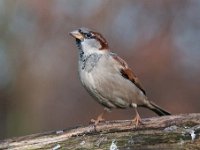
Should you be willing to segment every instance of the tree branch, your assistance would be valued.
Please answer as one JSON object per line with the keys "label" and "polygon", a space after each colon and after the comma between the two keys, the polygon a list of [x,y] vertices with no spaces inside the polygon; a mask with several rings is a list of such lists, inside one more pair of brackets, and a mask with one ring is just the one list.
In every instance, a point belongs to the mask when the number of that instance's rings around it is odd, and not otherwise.
{"label": "tree branch", "polygon": [[161,148],[170,149],[200,149],[200,114],[185,114],[181,115],[167,116],[161,117],[147,118],[142,120],[143,124],[136,128],[132,125],[130,120],[112,121],[108,121],[101,123],[95,127],[94,125],[84,126],[54,132],[42,133],[9,139],[0,142],[0,149],[21,149],[19,150],[28,149],[55,149],[53,150],[62,149],[81,149],[79,148],[88,149],[111,149],[113,150],[130,148],[131,149],[163,149]]}

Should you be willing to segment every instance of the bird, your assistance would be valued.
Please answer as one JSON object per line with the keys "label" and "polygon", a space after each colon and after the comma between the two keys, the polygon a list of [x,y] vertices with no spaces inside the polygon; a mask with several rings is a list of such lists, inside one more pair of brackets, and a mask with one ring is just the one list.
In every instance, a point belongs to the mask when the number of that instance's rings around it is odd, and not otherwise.
{"label": "bird", "polygon": [[[116,53],[112,53],[105,38],[99,33],[88,28],[82,27],[81,28],[74,30],[69,33],[75,39],[78,50],[79,57],[78,60],[78,71],[80,79],[82,84],[91,96],[99,103],[104,106],[105,110],[109,110],[117,108],[123,109],[130,108],[135,108],[135,116],[132,121],[137,127],[142,121],[137,109],[139,107],[143,107],[147,108],[151,110],[160,116],[171,115],[170,113],[154,103],[148,99],[146,93],[139,80],[132,70],[128,65],[127,62],[120,57]],[[96,120],[92,119],[91,121],[96,125],[100,122],[104,120],[103,115],[104,117],[105,111],[99,115]]]}

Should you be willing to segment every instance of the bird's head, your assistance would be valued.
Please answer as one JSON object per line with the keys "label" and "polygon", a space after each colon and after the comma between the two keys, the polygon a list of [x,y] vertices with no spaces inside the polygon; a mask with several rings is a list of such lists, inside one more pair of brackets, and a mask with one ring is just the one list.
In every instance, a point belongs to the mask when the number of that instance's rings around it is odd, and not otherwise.
{"label": "bird's head", "polygon": [[105,39],[100,33],[92,31],[92,30],[85,28],[81,27],[83,28],[80,28],[71,32],[70,31],[70,35],[76,39],[76,43],[79,49],[83,50],[86,53],[103,53],[109,49],[107,41]]}

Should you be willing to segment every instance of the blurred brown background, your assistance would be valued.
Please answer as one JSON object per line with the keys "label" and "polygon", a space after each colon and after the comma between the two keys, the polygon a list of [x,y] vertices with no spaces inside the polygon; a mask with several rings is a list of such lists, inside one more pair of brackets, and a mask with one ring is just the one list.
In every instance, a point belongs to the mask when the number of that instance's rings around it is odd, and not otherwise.
{"label": "blurred brown background", "polygon": [[[57,130],[88,123],[90,119],[96,117],[104,108],[95,102],[82,87],[78,78],[77,69],[77,51],[74,40],[67,34],[71,31],[81,26],[91,28],[103,34],[108,41],[112,51],[117,53],[129,63],[139,77],[150,99],[174,114],[200,112],[200,77],[200,0],[99,0],[36,0],[32,1],[22,0],[0,0],[0,139],[17,136],[52,130]],[[134,111],[130,109],[128,110],[115,110],[107,115],[105,119],[131,119],[134,115]],[[152,112],[145,109],[138,109],[143,117],[156,116]]]}

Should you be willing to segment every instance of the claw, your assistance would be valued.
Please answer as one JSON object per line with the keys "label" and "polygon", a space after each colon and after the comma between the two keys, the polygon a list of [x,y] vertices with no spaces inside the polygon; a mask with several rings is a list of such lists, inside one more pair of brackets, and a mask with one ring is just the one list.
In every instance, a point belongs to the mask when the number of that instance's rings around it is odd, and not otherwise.
{"label": "claw", "polygon": [[98,119],[98,117],[95,121],[95,119],[91,119],[90,122],[92,123],[96,126],[97,125],[101,122],[105,121],[105,119],[101,118],[103,119]]}
{"label": "claw", "polygon": [[105,119],[103,119],[103,115],[106,113],[104,112],[100,114],[97,118],[98,119],[91,119],[91,121],[89,122],[94,123],[95,126],[99,124],[101,122],[105,121]]}

